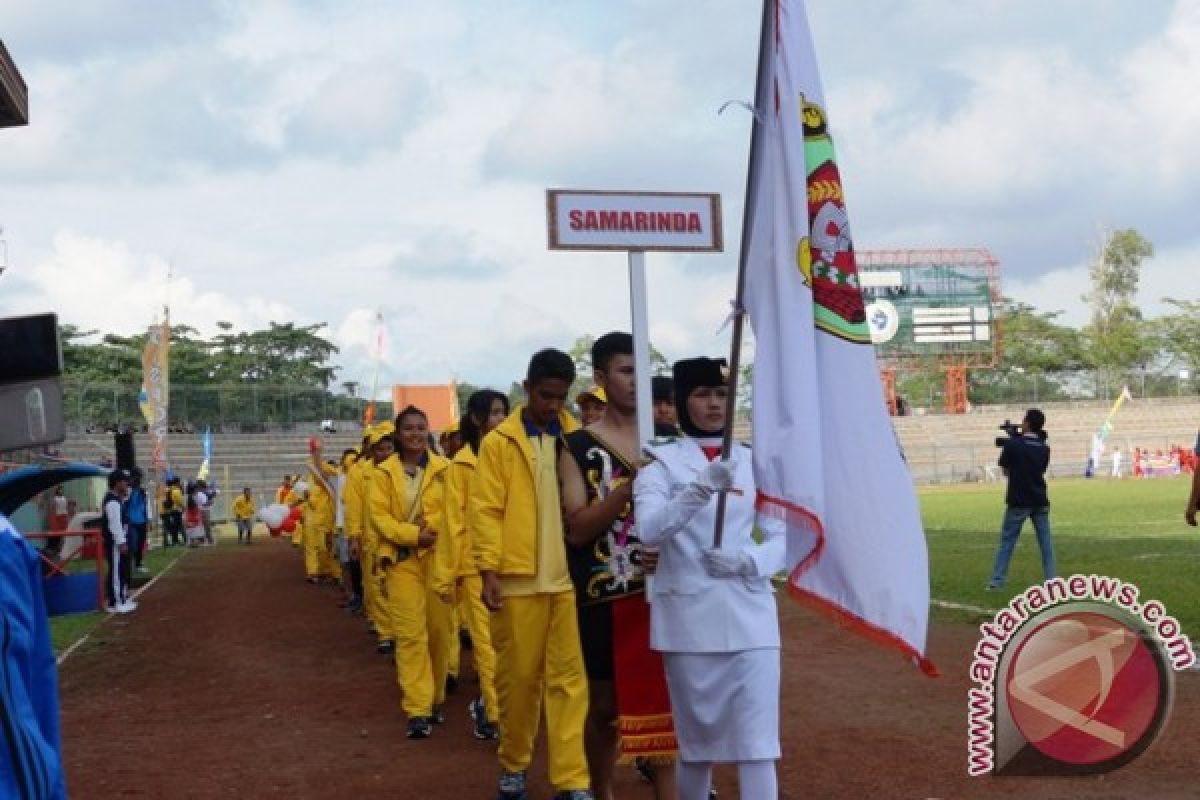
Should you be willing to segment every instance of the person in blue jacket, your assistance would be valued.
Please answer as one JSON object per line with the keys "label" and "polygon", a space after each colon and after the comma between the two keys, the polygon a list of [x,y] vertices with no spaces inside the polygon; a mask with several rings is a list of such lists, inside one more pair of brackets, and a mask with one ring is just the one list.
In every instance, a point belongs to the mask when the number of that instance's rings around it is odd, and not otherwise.
{"label": "person in blue jacket", "polygon": [[61,749],[56,664],[51,643],[37,552],[0,513],[0,797],[30,800],[66,800],[66,792]]}
{"label": "person in blue jacket", "polygon": [[131,486],[130,493],[125,503],[126,518],[129,528],[129,551],[132,567],[141,574],[147,571],[143,564],[143,560],[146,547],[149,512],[147,494],[143,486],[143,471],[135,466],[131,471]]}

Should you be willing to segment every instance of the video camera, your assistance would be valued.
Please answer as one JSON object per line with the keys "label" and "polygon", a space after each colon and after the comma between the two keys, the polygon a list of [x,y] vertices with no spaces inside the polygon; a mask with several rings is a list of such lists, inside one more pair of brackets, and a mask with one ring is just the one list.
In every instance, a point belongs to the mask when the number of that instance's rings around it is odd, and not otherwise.
{"label": "video camera", "polygon": [[994,441],[996,447],[1004,447],[1007,442],[1020,435],[1020,426],[1007,419],[997,427],[1006,433],[1006,437],[996,437]]}

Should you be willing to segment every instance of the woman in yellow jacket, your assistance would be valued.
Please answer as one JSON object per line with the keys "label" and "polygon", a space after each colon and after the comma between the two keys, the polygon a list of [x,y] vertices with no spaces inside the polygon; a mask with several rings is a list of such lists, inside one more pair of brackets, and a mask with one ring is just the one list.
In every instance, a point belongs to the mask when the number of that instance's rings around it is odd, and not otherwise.
{"label": "woman in yellow jacket", "polygon": [[368,456],[359,459],[349,471],[344,497],[345,525],[352,553],[359,559],[362,574],[364,611],[377,638],[376,652],[391,656],[394,652],[394,637],[382,602],[381,577],[376,564],[377,538],[374,526],[370,525],[369,488],[372,478],[383,473],[377,468],[394,454],[394,424],[389,420],[379,424],[368,427],[364,437],[364,452]]}
{"label": "woman in yellow jacket", "polygon": [[395,418],[397,454],[382,463],[368,485],[370,522],[378,538],[376,562],[383,575],[383,603],[395,637],[397,676],[403,694],[402,706],[409,719],[407,737],[417,739],[429,738],[434,723],[444,721],[441,708],[445,698],[449,638],[452,634],[449,607],[431,592],[434,552],[440,532],[444,530],[444,484],[449,462],[429,449],[428,421],[423,411],[409,405]]}
{"label": "woman in yellow jacket", "polygon": [[434,592],[450,606],[458,602],[470,633],[476,672],[480,683],[480,697],[471,703],[470,711],[474,722],[474,737],[485,741],[498,738],[496,724],[498,709],[495,686],[495,652],[492,645],[489,612],[482,600],[482,580],[476,567],[466,517],[470,483],[475,471],[481,439],[508,417],[509,405],[506,396],[494,390],[483,389],[470,396],[460,430],[463,441],[447,473],[445,507],[445,534],[435,550]]}

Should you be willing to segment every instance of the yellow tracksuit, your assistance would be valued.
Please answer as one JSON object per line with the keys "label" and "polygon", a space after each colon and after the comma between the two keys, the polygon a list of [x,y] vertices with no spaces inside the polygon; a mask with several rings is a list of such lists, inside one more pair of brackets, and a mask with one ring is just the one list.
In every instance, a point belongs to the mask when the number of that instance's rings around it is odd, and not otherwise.
{"label": "yellow tracksuit", "polygon": [[[556,791],[587,790],[590,782],[582,735],[588,709],[588,690],[579,637],[574,592],[567,567],[557,475],[556,438],[527,430],[521,406],[482,441],[476,471],[469,488],[468,523],[478,570],[496,572],[503,583],[504,605],[493,617],[492,634],[497,656],[496,684],[500,733],[499,763],[506,772],[524,772],[530,763],[543,707],[547,724],[549,778]],[[563,433],[579,426],[565,413],[559,417]]]}
{"label": "yellow tracksuit", "polygon": [[[377,565],[378,535],[372,518],[377,513],[371,502],[371,484],[382,477],[381,469],[371,459],[362,461],[358,476],[360,503],[360,562],[363,573],[364,591],[364,604],[368,619],[373,623],[379,641],[394,641],[394,634],[383,601],[383,575]],[[388,513],[386,507],[381,507],[378,513]]]}
{"label": "yellow tracksuit", "polygon": [[[498,704],[495,688],[495,653],[492,643],[490,615],[482,600],[482,582],[475,564],[466,517],[470,484],[479,458],[469,446],[463,446],[447,470],[444,511],[446,532],[435,551],[434,592],[440,596],[450,596],[452,602],[456,602],[471,635],[475,667],[485,708],[490,720],[498,719]],[[451,652],[451,664],[457,664]]]}
{"label": "yellow tracksuit", "polygon": [[320,535],[314,537],[317,559],[317,574],[341,579],[341,567],[333,553],[333,541],[336,525],[336,492],[335,485],[338,474],[337,468],[321,463],[319,479],[314,468],[310,465],[312,492],[321,496],[322,510]]}
{"label": "yellow tracksuit", "polygon": [[256,508],[252,499],[247,499],[243,493],[235,499],[232,504],[232,512],[235,518],[239,520],[252,519],[256,512]]}
{"label": "yellow tracksuit", "polygon": [[[290,509],[305,504],[305,499],[293,489],[289,489],[283,501]],[[304,532],[303,517],[297,523],[291,535],[291,542],[294,547],[300,547],[303,543]]]}
{"label": "yellow tracksuit", "polygon": [[308,497],[304,504],[303,529],[303,545],[306,577],[313,578],[326,574],[321,553],[325,550],[327,534],[331,533],[333,526],[333,506],[328,494],[315,485],[309,489]]}
{"label": "yellow tracksuit", "polygon": [[392,456],[382,463],[369,485],[370,520],[378,537],[377,563],[383,575],[384,605],[395,637],[397,677],[403,694],[402,708],[410,718],[431,716],[434,706],[444,703],[449,638],[451,634],[449,607],[432,594],[431,579],[436,546],[418,547],[418,534],[422,524],[440,534],[444,529],[444,484],[448,462],[438,454],[428,453],[415,477],[409,477],[399,456]]}

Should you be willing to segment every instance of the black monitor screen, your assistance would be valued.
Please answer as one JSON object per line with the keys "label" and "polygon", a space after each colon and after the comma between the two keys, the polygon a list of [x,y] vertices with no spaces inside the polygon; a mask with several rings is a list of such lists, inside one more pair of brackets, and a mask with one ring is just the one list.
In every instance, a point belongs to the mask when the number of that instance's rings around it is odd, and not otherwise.
{"label": "black monitor screen", "polygon": [[0,383],[8,383],[59,376],[62,372],[62,361],[58,333],[57,318],[54,313],[30,316],[0,319]]}

